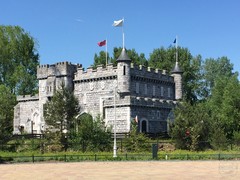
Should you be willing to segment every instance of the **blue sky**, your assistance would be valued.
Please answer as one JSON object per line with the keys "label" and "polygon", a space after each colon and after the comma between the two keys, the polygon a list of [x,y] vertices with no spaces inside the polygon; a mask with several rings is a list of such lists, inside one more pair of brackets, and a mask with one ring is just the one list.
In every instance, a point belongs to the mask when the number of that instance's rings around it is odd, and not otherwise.
{"label": "blue sky", "polygon": [[133,48],[139,53],[144,53],[147,58],[153,50],[162,46],[166,48],[173,43],[176,35],[178,35],[178,42],[179,46],[188,48],[194,57],[199,54],[204,58],[217,58],[223,56],[227,56],[234,65],[234,71],[240,71],[240,34],[240,0],[20,0],[0,0],[1,7],[0,16],[0,25],[19,25],[32,35],[38,42],[38,49],[41,64],[50,64],[62,61],[70,61],[73,63],[81,63],[85,68],[93,64],[94,54],[106,49],[103,47],[98,47],[97,42],[101,41],[107,38],[108,42],[108,51],[112,57],[113,48],[122,46],[122,33],[121,28],[117,28],[112,26],[114,20],[118,20],[124,17],[125,46],[128,50]]}

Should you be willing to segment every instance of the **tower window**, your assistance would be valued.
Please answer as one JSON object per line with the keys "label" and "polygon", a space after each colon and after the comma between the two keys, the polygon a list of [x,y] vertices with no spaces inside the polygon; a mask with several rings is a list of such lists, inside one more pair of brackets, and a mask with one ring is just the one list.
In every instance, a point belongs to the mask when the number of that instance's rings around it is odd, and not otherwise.
{"label": "tower window", "polygon": [[168,96],[170,99],[171,95],[171,90],[168,86]]}
{"label": "tower window", "polygon": [[147,93],[147,83],[146,85],[145,83],[144,88],[145,95],[147,95],[148,91]]}
{"label": "tower window", "polygon": [[140,83],[136,82],[136,93],[139,94],[139,84]]}
{"label": "tower window", "polygon": [[162,85],[160,91],[161,96],[165,95],[164,94],[164,89]]}
{"label": "tower window", "polygon": [[153,85],[153,96],[155,96],[156,95],[155,90],[155,85]]}
{"label": "tower window", "polygon": [[126,75],[126,66],[124,64],[123,69],[123,75]]}

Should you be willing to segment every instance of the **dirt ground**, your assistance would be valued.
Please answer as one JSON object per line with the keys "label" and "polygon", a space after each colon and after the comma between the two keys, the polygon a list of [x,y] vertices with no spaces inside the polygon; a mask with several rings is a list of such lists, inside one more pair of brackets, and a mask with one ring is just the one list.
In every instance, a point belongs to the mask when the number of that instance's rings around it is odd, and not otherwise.
{"label": "dirt ground", "polygon": [[124,162],[88,162],[66,163],[38,163],[32,164],[33,163],[22,164],[0,164],[0,180],[26,180],[30,179],[33,180],[38,179],[45,180],[49,179],[68,180],[83,180],[87,179],[96,180],[106,180],[111,179],[115,180],[130,179],[143,180],[174,179],[205,179],[240,179],[240,161],[136,161],[128,161]]}

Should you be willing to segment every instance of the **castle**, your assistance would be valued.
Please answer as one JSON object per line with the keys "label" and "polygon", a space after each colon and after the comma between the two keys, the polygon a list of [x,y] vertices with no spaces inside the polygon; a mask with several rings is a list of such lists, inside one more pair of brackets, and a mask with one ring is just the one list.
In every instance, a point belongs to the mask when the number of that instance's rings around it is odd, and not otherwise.
{"label": "castle", "polygon": [[173,115],[172,111],[177,101],[182,98],[182,73],[177,61],[170,75],[164,70],[153,69],[149,67],[137,66],[131,63],[131,59],[128,56],[124,47],[117,61],[117,67],[109,63],[105,68],[101,65],[94,69],[90,66],[85,72],[80,64],[73,64],[66,62],[62,62],[51,65],[40,65],[37,69],[37,78],[39,82],[39,94],[34,96],[17,96],[18,103],[14,109],[14,134],[19,134],[23,131],[27,133],[40,134],[44,132],[46,126],[43,115],[43,108],[45,103],[50,100],[54,93],[60,86],[62,82],[68,87],[72,89],[79,102],[81,109],[81,113],[89,113],[94,117],[101,115],[106,125],[111,126],[116,123],[116,133],[126,133],[130,131],[130,123],[132,119],[138,118],[138,127],[140,132],[154,133],[167,132],[169,119],[173,121]]}

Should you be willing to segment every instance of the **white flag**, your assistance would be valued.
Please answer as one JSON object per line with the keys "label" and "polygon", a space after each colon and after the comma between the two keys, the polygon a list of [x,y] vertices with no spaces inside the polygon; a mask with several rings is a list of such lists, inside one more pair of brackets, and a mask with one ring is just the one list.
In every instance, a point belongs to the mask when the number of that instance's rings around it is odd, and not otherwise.
{"label": "white flag", "polygon": [[123,19],[116,21],[114,21],[113,26],[118,27],[124,26],[123,25]]}

